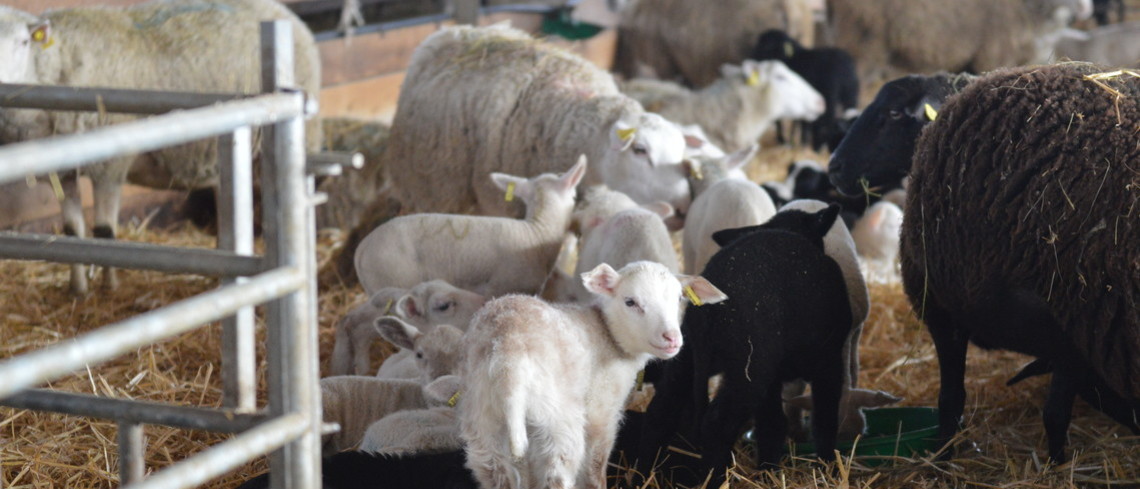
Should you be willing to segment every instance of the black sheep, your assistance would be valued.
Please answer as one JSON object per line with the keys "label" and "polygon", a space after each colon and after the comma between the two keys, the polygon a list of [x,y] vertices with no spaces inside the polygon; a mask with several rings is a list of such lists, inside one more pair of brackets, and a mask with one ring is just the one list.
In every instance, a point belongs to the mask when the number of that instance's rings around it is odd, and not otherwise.
{"label": "black sheep", "polygon": [[853,58],[845,51],[837,48],[823,47],[811,49],[805,47],[780,30],[769,30],[760,34],[750,57],[756,60],[780,60],[802,77],[823,96],[826,108],[823,114],[814,121],[806,123],[805,137],[813,149],[818,150],[827,144],[839,130],[838,121],[846,111],[858,107],[859,83]]}
{"label": "black sheep", "polygon": [[[846,196],[838,192],[835,186],[831,184],[827,171],[818,163],[812,160],[798,160],[788,164],[788,171],[785,181],[772,181],[761,184],[761,188],[767,193],[778,209],[793,200],[806,199],[817,200],[827,203],[836,203],[842,206],[840,217],[849,231],[869,205],[878,201],[881,194]],[[884,193],[894,188],[879,190]]]}
{"label": "black sheep", "polygon": [[929,76],[913,75],[893,80],[884,85],[871,103],[863,111],[850,128],[847,135],[832,154],[828,169],[830,180],[842,194],[861,197],[868,189],[880,193],[901,186],[901,181],[908,173],[916,139],[924,127],[933,119],[946,99],[958,93],[974,78],[970,75],[953,75],[941,73]]}
{"label": "black sheep", "polygon": [[1115,11],[1117,18],[1117,22],[1124,22],[1126,17],[1126,6],[1123,0],[1093,0],[1093,15],[1098,25],[1103,26],[1110,23],[1110,11]]}
{"label": "black sheep", "polygon": [[[1129,76],[1094,76],[1110,70],[1083,63],[998,70],[980,78],[947,102],[916,142],[901,239],[900,257],[904,287],[917,314],[926,324],[935,344],[941,371],[940,436],[947,441],[958,431],[965,400],[964,373],[967,341],[985,348],[1018,351],[1041,359],[1024,372],[1028,375],[1052,370],[1053,374],[1043,413],[1050,459],[1062,462],[1074,396],[1079,395],[1135,432],[1140,428],[1140,262],[1140,224],[1135,215],[1140,197],[1140,138],[1140,79]],[[898,166],[899,160],[869,151],[854,159]],[[858,172],[848,172],[836,183],[839,188],[855,188]]]}
{"label": "black sheep", "polygon": [[[465,465],[466,458],[463,451],[457,451],[435,454],[419,454],[399,456],[378,455],[356,451],[345,451],[322,459],[322,488],[330,489],[478,489],[478,485]],[[236,489],[261,489],[269,487],[268,474],[262,474],[243,483]]]}
{"label": "black sheep", "polygon": [[[681,329],[687,341],[676,359],[664,363],[663,378],[655,385],[656,393],[646,412],[637,466],[639,474],[647,474],[666,442],[674,433],[695,434],[702,457],[694,476],[701,480],[712,469],[711,487],[718,487],[731,460],[731,449],[750,419],[754,419],[757,461],[763,466],[779,464],[788,428],[781,395],[784,382],[803,378],[811,383],[814,408],[812,429],[821,459],[832,460],[837,432],[837,413],[845,366],[842,350],[853,323],[844,279],[839,265],[824,253],[822,238],[834,222],[840,209],[835,204],[818,213],[782,211],[764,225],[719,231],[713,237],[723,248],[711,258],[702,274],[730,297],[721,304],[687,308]],[[724,374],[713,401],[708,401],[707,382],[715,374]],[[676,461],[666,460],[665,468],[677,477]]]}

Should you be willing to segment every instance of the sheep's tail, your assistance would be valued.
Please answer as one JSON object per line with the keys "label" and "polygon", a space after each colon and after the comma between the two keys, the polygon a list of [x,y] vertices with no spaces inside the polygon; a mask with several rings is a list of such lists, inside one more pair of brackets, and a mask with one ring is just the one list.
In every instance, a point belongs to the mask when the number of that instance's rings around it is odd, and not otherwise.
{"label": "sheep's tail", "polygon": [[527,451],[529,442],[526,427],[526,407],[524,403],[524,396],[520,393],[516,391],[506,398],[504,407],[506,426],[511,456],[516,459],[520,459],[524,457]]}

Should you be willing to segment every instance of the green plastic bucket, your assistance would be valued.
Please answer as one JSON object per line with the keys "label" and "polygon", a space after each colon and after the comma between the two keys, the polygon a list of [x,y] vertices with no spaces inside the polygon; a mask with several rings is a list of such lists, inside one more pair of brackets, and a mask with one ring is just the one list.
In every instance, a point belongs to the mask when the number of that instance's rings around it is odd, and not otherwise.
{"label": "green plastic bucket", "polygon": [[[864,410],[867,420],[867,432],[859,439],[856,447],[854,440],[841,441],[837,443],[837,450],[845,456],[852,454],[852,447],[855,446],[854,454],[858,457],[872,457],[861,461],[866,465],[876,465],[885,462],[887,457],[899,456],[904,457],[922,456],[939,448],[937,439],[938,427],[938,412],[936,408],[928,407],[896,407]],[[794,444],[794,453],[798,456],[806,456],[816,453],[814,443],[804,442]],[[876,461],[873,457],[884,457]]]}

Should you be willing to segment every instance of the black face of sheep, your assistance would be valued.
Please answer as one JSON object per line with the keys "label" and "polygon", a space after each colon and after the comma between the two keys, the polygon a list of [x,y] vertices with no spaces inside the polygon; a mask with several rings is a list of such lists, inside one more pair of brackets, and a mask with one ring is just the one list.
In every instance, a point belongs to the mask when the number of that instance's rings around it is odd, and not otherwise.
{"label": "black face of sheep", "polygon": [[[719,231],[712,236],[723,248],[711,258],[702,274],[730,297],[721,304],[687,308],[682,326],[687,341],[677,358],[664,363],[664,373],[646,413],[637,466],[640,474],[647,474],[670,437],[676,433],[696,435],[702,456],[695,471],[676,470],[694,465],[689,459],[660,461],[677,483],[699,482],[712,470],[709,487],[718,487],[731,460],[731,450],[749,419],[754,419],[757,461],[762,466],[776,466],[782,457],[788,427],[781,395],[783,382],[800,378],[811,382],[813,401],[813,435],[821,458],[831,460],[838,430],[838,405],[845,366],[842,351],[851,327],[851,313],[844,279],[838,264],[824,253],[822,240],[839,214],[839,206],[835,205],[815,214],[795,210],[779,212],[764,225]],[[716,373],[724,376],[713,400],[708,400],[707,381]],[[679,474],[694,476],[697,480],[677,481]]]}
{"label": "black face of sheep", "polygon": [[965,364],[968,341],[984,348],[1017,351],[1042,360],[1026,373],[1053,371],[1043,415],[1050,459],[1062,463],[1074,398],[1079,395],[1131,429],[1137,429],[1136,407],[1140,406],[1140,278],[1140,248],[1126,244],[1140,242],[1140,222],[1135,217],[1135,203],[1140,200],[1140,177],[1127,169],[1140,159],[1135,130],[1140,124],[1140,78],[1104,75],[1111,70],[1081,62],[998,70],[979,79],[947,103],[917,141],[900,246],[902,278],[909,300],[931,334],[940,364],[940,435],[947,441],[958,431],[965,402]]}
{"label": "black face of sheep", "polygon": [[884,85],[875,98],[854,122],[832,155],[828,171],[831,181],[841,193],[852,196],[864,194],[867,190],[899,184],[910,170],[916,140],[924,127],[936,117],[938,110],[946,99],[961,89],[969,81],[968,77],[939,74],[932,76],[911,75],[891,81]]}

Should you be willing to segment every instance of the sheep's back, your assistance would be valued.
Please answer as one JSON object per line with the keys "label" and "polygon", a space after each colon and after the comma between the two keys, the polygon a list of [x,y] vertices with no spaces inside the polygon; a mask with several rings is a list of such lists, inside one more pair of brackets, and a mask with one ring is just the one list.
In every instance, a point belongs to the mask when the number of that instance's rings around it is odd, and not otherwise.
{"label": "sheep's back", "polygon": [[1140,227],[1136,215],[1140,194],[1140,141],[1136,136],[1140,126],[1140,79],[1125,75],[1098,83],[1082,77],[1105,70],[1089,64],[1073,63],[996,71],[978,80],[957,97],[949,100],[918,140],[903,227],[900,257],[907,294],[919,315],[926,300],[953,312],[978,312],[987,301],[1012,288],[1031,290],[1046,302],[1068,338],[1109,384],[1125,397],[1140,398],[1140,319],[1140,247]]}
{"label": "sheep's back", "polygon": [[500,192],[491,183],[487,174],[496,171],[527,177],[546,172],[560,172],[568,169],[582,152],[587,154],[592,175],[605,148],[597,143],[584,148],[583,141],[597,141],[618,113],[599,121],[589,118],[601,113],[602,99],[612,98],[623,108],[641,107],[618,93],[611,76],[569,52],[530,37],[521,31],[500,27],[481,28],[459,27],[440,31],[423,42],[415,52],[402,88],[385,158],[399,200],[425,212],[466,212],[476,207],[476,195],[483,194],[482,208],[494,194],[496,208],[479,210],[501,215],[508,213]]}

